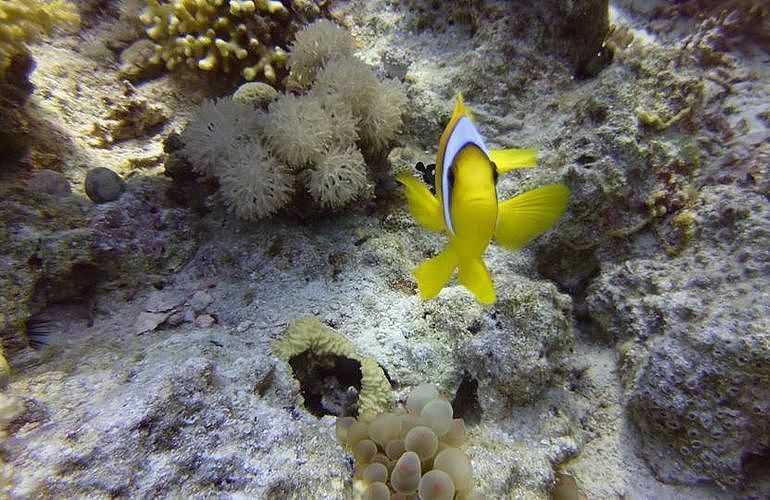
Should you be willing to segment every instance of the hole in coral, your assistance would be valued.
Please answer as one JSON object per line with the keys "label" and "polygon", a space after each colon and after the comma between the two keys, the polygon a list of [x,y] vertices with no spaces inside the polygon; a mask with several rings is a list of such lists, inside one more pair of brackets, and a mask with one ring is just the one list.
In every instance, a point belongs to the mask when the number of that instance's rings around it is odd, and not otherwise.
{"label": "hole in coral", "polygon": [[482,414],[482,410],[478,398],[477,389],[478,391],[478,382],[467,372],[465,372],[452,403],[453,413],[455,418],[462,418],[466,425],[476,425],[480,423]]}
{"label": "hole in coral", "polygon": [[315,416],[320,417],[325,415],[346,416],[358,416],[358,396],[361,390],[361,380],[362,376],[360,363],[347,357],[335,355],[319,355],[306,351],[298,355],[292,357],[289,362],[295,376],[299,382],[306,409]]}

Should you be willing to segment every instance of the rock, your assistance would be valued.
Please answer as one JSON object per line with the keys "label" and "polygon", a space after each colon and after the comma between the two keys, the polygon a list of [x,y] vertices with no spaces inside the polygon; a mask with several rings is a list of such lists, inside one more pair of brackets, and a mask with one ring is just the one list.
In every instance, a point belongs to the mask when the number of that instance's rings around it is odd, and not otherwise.
{"label": "rock", "polygon": [[144,311],[139,314],[135,323],[135,334],[140,335],[155,330],[160,325],[169,317],[169,313],[153,313]]}
{"label": "rock", "polygon": [[33,191],[49,194],[56,197],[66,196],[71,194],[71,187],[69,181],[60,173],[47,169],[43,169],[36,173],[29,181],[29,186]]}
{"label": "rock", "polygon": [[153,291],[148,297],[145,304],[145,311],[158,313],[163,312],[168,312],[184,302],[184,297],[173,291]]}
{"label": "rock", "polygon": [[197,245],[195,230],[196,215],[188,210],[173,206],[164,195],[171,183],[163,177],[146,177],[134,176],[126,184],[126,191],[116,202],[94,205],[89,223],[96,235],[94,246],[99,261],[110,264],[103,267],[110,279],[120,278],[135,281],[143,280],[146,275],[178,269],[190,258]]}
{"label": "rock", "polygon": [[545,46],[566,57],[572,65],[575,75],[581,78],[593,77],[612,60],[612,52],[603,45],[609,29],[609,19],[608,0],[549,0],[533,4],[533,11],[540,11],[540,18],[546,21],[532,24],[545,31],[542,42]]}
{"label": "rock", "polygon": [[202,313],[213,301],[213,297],[205,291],[196,291],[190,300],[190,305],[195,313]]}
{"label": "rock", "polygon": [[478,394],[482,409],[492,415],[500,414],[505,404],[523,405],[532,402],[552,383],[553,375],[562,365],[574,341],[571,319],[572,305],[569,297],[558,292],[554,284],[517,277],[515,285],[507,289],[498,302],[497,327],[474,336],[461,350],[459,364],[479,383]]}
{"label": "rock", "polygon": [[85,189],[88,196],[96,203],[103,203],[117,200],[125,190],[125,183],[120,176],[108,168],[102,167],[91,168],[87,174],[85,182]]}
{"label": "rock", "polygon": [[182,311],[173,311],[166,320],[165,323],[168,327],[175,327],[179,326],[185,322],[185,313]]}
{"label": "rock", "polygon": [[141,39],[128,46],[120,55],[120,76],[134,83],[155,78],[163,72],[163,64],[150,62],[155,54],[155,43],[148,39]]}
{"label": "rock", "polygon": [[770,433],[770,346],[767,339],[770,328],[770,273],[767,251],[770,246],[770,209],[764,195],[743,191],[734,186],[710,186],[702,190],[694,217],[699,230],[682,254],[673,259],[639,258],[603,267],[602,274],[588,289],[587,305],[592,316],[610,336],[620,340],[622,374],[628,397],[628,408],[643,437],[643,453],[659,480],[669,482],[699,483],[710,482],[731,488],[751,483],[754,464],[766,459]]}
{"label": "rock", "polygon": [[246,320],[239,323],[236,328],[236,332],[240,334],[244,333],[250,329],[253,325],[253,321]]}
{"label": "rock", "polygon": [[215,318],[208,314],[203,314],[195,317],[195,323],[197,327],[204,328],[208,328],[212,326],[216,322]]}

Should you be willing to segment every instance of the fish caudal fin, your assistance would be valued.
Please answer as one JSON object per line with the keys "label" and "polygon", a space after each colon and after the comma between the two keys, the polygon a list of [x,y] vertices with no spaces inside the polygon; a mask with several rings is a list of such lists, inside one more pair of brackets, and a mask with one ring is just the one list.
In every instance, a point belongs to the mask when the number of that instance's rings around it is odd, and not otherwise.
{"label": "fish caudal fin", "polygon": [[417,282],[421,299],[430,299],[438,295],[441,290],[446,286],[455,270],[458,265],[458,258],[457,253],[448,245],[442,252],[424,262],[413,272]]}
{"label": "fish caudal fin", "polygon": [[529,241],[542,234],[557,222],[567,208],[570,192],[568,188],[562,184],[551,184],[521,194],[509,200],[499,203],[497,227],[495,233],[496,242],[502,246],[513,250],[521,248]]}
{"label": "fish caudal fin", "polygon": [[483,261],[479,258],[473,259],[463,259],[459,264],[459,274],[458,281],[470,291],[474,294],[478,301],[483,304],[493,304],[496,300],[496,294],[491,277]]}
{"label": "fish caudal fin", "polygon": [[446,225],[444,221],[441,205],[439,201],[428,189],[426,185],[414,177],[407,174],[400,174],[395,179],[404,186],[408,204],[410,211],[418,223],[423,227],[428,230],[436,232],[442,232],[446,230]]}
{"label": "fish caudal fin", "polygon": [[537,149],[529,148],[531,149],[503,149],[490,151],[490,160],[496,165],[498,174],[503,174],[515,169],[524,168],[528,168],[536,166],[537,162]]}

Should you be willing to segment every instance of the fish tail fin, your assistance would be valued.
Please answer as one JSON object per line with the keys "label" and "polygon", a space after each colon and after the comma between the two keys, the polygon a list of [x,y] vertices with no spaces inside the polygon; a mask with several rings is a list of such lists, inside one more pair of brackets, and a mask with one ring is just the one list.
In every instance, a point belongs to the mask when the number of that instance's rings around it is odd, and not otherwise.
{"label": "fish tail fin", "polygon": [[551,184],[524,193],[503,202],[499,203],[497,226],[495,232],[495,239],[498,244],[512,250],[519,249],[529,241],[542,234],[557,222],[566,210],[570,193],[569,189],[562,184]]}
{"label": "fish tail fin", "polygon": [[441,290],[446,286],[455,270],[458,265],[458,256],[455,250],[449,244],[442,252],[422,263],[413,273],[417,281],[420,295],[422,299],[431,299],[438,295]]}
{"label": "fish tail fin", "polygon": [[405,187],[405,192],[409,208],[416,221],[423,227],[428,230],[436,232],[442,232],[446,230],[446,226],[444,220],[441,205],[439,201],[428,189],[426,185],[411,175],[405,174],[400,174],[395,179]]}
{"label": "fish tail fin", "polygon": [[480,256],[479,257],[463,259],[459,262],[459,282],[475,295],[478,301],[483,304],[493,304],[496,300],[496,293],[489,272]]}

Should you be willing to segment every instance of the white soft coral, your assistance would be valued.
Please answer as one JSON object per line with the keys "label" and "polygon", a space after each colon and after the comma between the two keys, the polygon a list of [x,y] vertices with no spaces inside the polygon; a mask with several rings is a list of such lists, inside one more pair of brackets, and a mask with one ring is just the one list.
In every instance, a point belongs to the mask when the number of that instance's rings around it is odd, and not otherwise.
{"label": "white soft coral", "polygon": [[364,193],[368,185],[366,173],[366,165],[362,154],[355,145],[344,148],[334,149],[327,153],[324,157],[307,175],[307,187],[313,198],[323,206],[334,208],[339,208],[351,202]]}
{"label": "white soft coral", "polygon": [[198,109],[181,135],[181,140],[184,145],[182,153],[190,162],[194,171],[207,176],[216,176],[224,167],[223,161],[233,149],[237,149],[239,143],[249,134],[253,134],[258,125],[258,116],[252,107],[237,102],[228,97],[223,99],[205,101]]}
{"label": "white soft coral", "polygon": [[260,143],[254,141],[246,143],[231,151],[227,158],[227,166],[222,169],[219,175],[221,193],[228,208],[240,218],[251,220],[271,215],[284,206],[291,200],[293,193],[293,177],[286,167],[276,161]]}

